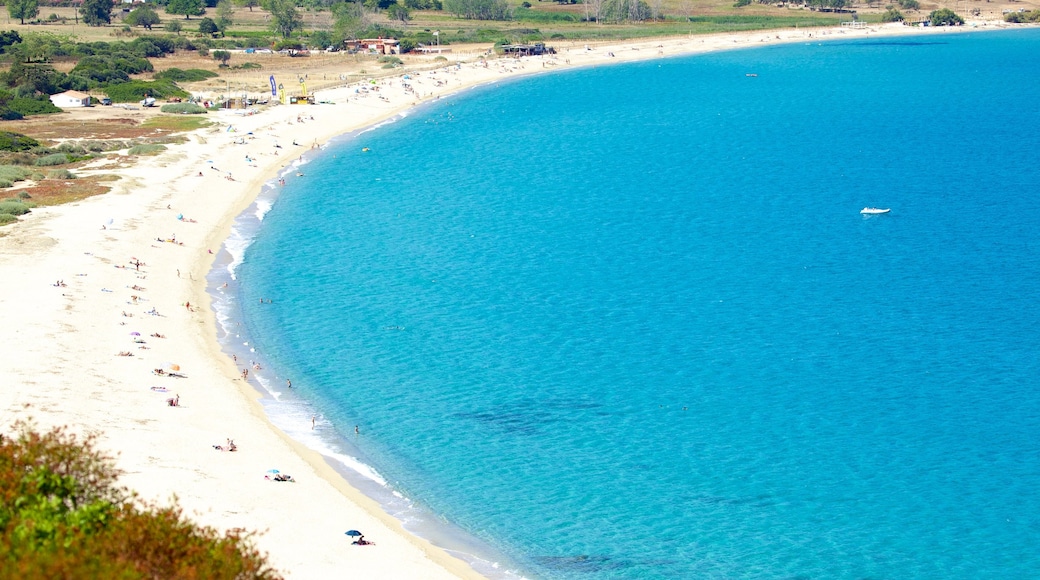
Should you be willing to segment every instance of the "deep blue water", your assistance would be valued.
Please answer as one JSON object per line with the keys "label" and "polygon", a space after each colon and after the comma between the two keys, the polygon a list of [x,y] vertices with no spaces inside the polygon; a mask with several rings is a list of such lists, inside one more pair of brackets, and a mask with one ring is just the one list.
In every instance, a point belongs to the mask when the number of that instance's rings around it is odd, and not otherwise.
{"label": "deep blue water", "polygon": [[[272,373],[294,379],[292,396],[321,412],[326,439],[340,432],[344,451],[374,466],[392,489],[491,547],[528,577],[555,578],[1027,578],[1040,571],[1040,359],[1039,354],[1040,232],[1040,30],[789,45],[565,72],[486,87],[440,101],[392,124],[340,141],[284,186],[238,270],[245,331]],[[891,207],[890,215],[862,217],[863,206]]]}

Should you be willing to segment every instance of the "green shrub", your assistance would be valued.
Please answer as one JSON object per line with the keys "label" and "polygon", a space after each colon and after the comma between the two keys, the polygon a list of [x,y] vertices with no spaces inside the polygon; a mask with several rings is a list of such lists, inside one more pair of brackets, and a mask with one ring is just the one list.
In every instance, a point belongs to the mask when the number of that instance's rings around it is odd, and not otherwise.
{"label": "green shrub", "polygon": [[4,214],[0,213],[0,225],[4,225],[18,221],[16,216],[8,214]]}
{"label": "green shrub", "polygon": [[25,180],[30,175],[31,171],[27,168],[11,165],[0,166],[0,179],[10,182],[15,182]]}
{"label": "green shrub", "polygon": [[0,179],[0,188],[8,188],[13,186],[12,182],[5,179]]}
{"label": "green shrub", "polygon": [[237,578],[259,580],[274,580],[281,577],[255,547],[251,534],[241,530],[223,532],[191,522],[177,506],[161,507],[135,498],[135,494],[117,484],[121,474],[111,457],[97,449],[97,436],[76,437],[61,427],[42,433],[21,420],[10,429],[6,424],[0,446],[0,497],[4,497],[4,525],[0,532],[3,557],[0,561],[0,577],[39,578],[70,576],[89,578]]}
{"label": "green shrub", "polygon": [[81,145],[70,142],[64,142],[60,144],[54,149],[58,152],[66,153],[74,155],[85,155],[86,151]]}
{"label": "green shrub", "polygon": [[47,173],[47,179],[65,180],[69,180],[76,179],[76,175],[70,171],[66,169],[60,169],[56,170],[52,170]]}
{"label": "green shrub", "polygon": [[40,166],[45,166],[60,165],[68,163],[69,159],[67,155],[63,153],[56,153],[54,154],[47,155],[36,160],[35,165]]}
{"label": "green shrub", "polygon": [[230,68],[235,69],[261,69],[262,65],[258,63],[254,62],[246,62],[232,67]]}
{"label": "green shrub", "polygon": [[4,131],[0,133],[0,150],[7,151],[25,151],[39,146],[39,143],[34,139],[18,133]]}
{"label": "green shrub", "polygon": [[0,201],[0,214],[23,215],[30,212],[30,208],[27,204],[17,201],[8,201]]}
{"label": "green shrub", "polygon": [[154,77],[157,80],[168,80],[174,82],[197,82],[212,78],[219,76],[217,73],[202,69],[187,69],[172,68],[156,73]]}
{"label": "green shrub", "polygon": [[53,104],[47,97],[39,98],[12,98],[8,105],[9,110],[13,111],[25,116],[44,114],[59,113],[63,111]]}
{"label": "green shrub", "polygon": [[1029,12],[1013,12],[1006,14],[1004,18],[1007,23],[1035,23],[1040,22],[1040,10],[1034,10]]}
{"label": "green shrub", "polygon": [[401,59],[397,57],[387,55],[389,56],[382,56],[377,59],[377,62],[389,64],[394,65],[399,65],[403,63]]}
{"label": "green shrub", "polygon": [[158,153],[167,149],[164,145],[156,144],[139,144],[141,145],[136,145],[130,148],[128,153],[132,155],[146,155]]}
{"label": "green shrub", "polygon": [[178,97],[185,98],[191,96],[187,92],[179,88],[170,80],[159,80],[152,82],[134,80],[132,81],[106,85],[104,89],[113,102],[122,103],[131,103],[141,101],[147,96],[159,99],[166,99],[172,97]]}
{"label": "green shrub", "polygon": [[943,8],[931,12],[929,16],[932,26],[958,26],[964,24],[964,19],[949,9]]}
{"label": "green shrub", "polygon": [[28,177],[34,181],[39,181],[45,179],[45,175],[43,173],[39,172],[34,172]]}
{"label": "green shrub", "polygon": [[160,110],[164,113],[185,114],[206,114],[207,112],[205,108],[194,103],[174,103],[163,105]]}
{"label": "green shrub", "polygon": [[901,22],[905,20],[904,15],[898,10],[893,8],[889,8],[886,12],[882,14],[881,19],[882,22]]}
{"label": "green shrub", "polygon": [[21,199],[30,199],[31,195],[26,191],[22,191],[18,193],[18,198]]}

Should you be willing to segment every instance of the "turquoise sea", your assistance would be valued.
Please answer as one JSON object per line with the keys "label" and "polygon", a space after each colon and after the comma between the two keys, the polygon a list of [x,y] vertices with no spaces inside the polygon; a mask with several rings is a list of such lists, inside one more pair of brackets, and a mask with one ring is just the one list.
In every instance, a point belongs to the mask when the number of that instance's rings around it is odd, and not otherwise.
{"label": "turquoise sea", "polygon": [[[262,196],[240,219],[210,279],[227,352],[259,362],[267,412],[287,433],[326,453],[343,474],[416,531],[471,561],[489,576],[561,579],[684,578],[1036,578],[1040,565],[1040,29],[783,45],[546,74],[478,88],[414,110],[396,121],[339,139]],[[861,216],[864,206],[892,208],[887,215]]]}

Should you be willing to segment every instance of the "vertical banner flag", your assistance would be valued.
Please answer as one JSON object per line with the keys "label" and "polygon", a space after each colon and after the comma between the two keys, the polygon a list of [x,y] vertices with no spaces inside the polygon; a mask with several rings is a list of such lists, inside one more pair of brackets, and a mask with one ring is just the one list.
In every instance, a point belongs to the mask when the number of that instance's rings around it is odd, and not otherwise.
{"label": "vertical banner flag", "polygon": [[270,79],[270,84],[271,88],[272,96],[277,96],[277,91],[276,86],[275,79],[273,75],[271,75],[269,81]]}

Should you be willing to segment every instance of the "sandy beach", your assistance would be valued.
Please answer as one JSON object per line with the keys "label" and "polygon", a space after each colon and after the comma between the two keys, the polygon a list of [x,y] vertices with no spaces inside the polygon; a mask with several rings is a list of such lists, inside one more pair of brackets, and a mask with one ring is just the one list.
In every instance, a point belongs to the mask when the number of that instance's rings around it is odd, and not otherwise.
{"label": "sandy beach", "polygon": [[[319,455],[287,437],[264,417],[257,389],[241,375],[248,365],[222,354],[204,280],[235,219],[286,166],[301,156],[315,155],[333,137],[383,121],[421,103],[473,87],[528,74],[777,43],[875,36],[938,34],[1008,27],[1001,23],[981,22],[954,30],[892,26],[779,31],[651,40],[629,44],[559,45],[555,56],[483,60],[468,56],[435,70],[318,92],[318,106],[273,106],[252,114],[230,111],[209,114],[215,125],[189,134],[187,141],[114,172],[121,175],[112,192],[69,205],[35,209],[19,223],[0,230],[1,338],[9,353],[0,370],[0,425],[31,417],[40,426],[68,425],[74,432],[99,434],[102,447],[116,456],[123,484],[149,499],[165,502],[174,497],[196,521],[222,529],[243,528],[260,532],[256,542],[276,569],[293,578],[483,578],[469,564],[408,531],[374,502],[350,486]],[[344,531],[358,529],[375,545],[355,546]],[[272,481],[272,469],[293,476],[294,483]],[[233,440],[237,451],[219,450]]]}

